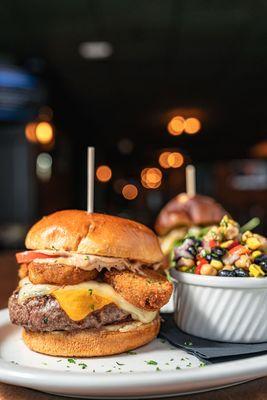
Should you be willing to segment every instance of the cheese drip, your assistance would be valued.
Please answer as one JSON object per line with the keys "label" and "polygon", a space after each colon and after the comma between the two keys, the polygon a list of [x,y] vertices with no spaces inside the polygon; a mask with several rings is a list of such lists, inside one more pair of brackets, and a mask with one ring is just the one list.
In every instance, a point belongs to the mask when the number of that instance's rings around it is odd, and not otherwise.
{"label": "cheese drip", "polygon": [[136,307],[127,301],[113,289],[113,287],[103,282],[91,281],[85,282],[75,285],[60,286],[45,284],[39,284],[35,285],[31,283],[28,276],[20,281],[19,286],[20,288],[18,296],[18,301],[21,303],[30,298],[40,296],[50,295],[56,298],[61,307],[72,320],[78,321],[83,319],[92,312],[97,310],[108,304],[113,303],[117,305],[117,307],[130,314],[133,320],[139,321],[143,323],[149,323],[154,320],[158,312],[147,311]]}

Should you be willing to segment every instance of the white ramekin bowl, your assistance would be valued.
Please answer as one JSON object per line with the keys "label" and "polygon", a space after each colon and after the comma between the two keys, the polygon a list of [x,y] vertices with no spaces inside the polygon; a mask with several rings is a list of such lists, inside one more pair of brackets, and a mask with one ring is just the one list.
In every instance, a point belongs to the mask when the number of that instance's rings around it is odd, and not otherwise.
{"label": "white ramekin bowl", "polygon": [[172,275],[176,282],[175,321],[178,327],[185,332],[202,338],[224,342],[247,343],[255,343],[267,341],[267,278],[239,278],[206,276],[180,272],[172,268]]}

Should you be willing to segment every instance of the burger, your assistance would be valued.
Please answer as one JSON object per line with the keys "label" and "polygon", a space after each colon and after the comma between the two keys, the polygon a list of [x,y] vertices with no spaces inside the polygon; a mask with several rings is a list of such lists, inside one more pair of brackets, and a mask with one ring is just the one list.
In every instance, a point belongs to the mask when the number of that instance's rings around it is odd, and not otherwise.
{"label": "burger", "polygon": [[[181,193],[168,202],[160,212],[155,223],[155,229],[160,238],[161,248],[165,256],[167,256],[172,253],[174,246],[179,245],[182,240],[187,236],[201,237],[205,235],[212,225],[218,224],[227,213],[222,206],[210,197],[201,195],[189,196],[185,193]],[[168,266],[168,256],[165,263],[165,267]]]}
{"label": "burger", "polygon": [[157,237],[150,229],[137,222],[113,216],[76,210],[66,210],[57,212],[43,218],[32,227],[28,233],[25,242],[27,250],[16,254],[17,261],[20,266],[19,273],[20,280],[18,287],[9,299],[9,310],[11,322],[23,328],[23,340],[31,350],[45,354],[57,356],[78,357],[106,356],[131,350],[150,342],[157,336],[160,326],[159,309],[168,302],[172,292],[172,284],[157,271],[161,264],[163,257]]}

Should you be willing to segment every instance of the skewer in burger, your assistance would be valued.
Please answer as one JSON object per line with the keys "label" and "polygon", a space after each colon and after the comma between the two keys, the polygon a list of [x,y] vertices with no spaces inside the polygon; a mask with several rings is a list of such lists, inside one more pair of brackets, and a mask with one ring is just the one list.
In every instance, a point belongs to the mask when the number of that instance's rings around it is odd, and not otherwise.
{"label": "skewer in burger", "polygon": [[56,356],[83,357],[103,356],[120,353],[137,348],[151,341],[157,336],[160,326],[159,309],[168,302],[172,292],[172,284],[163,276],[157,272],[163,258],[157,237],[151,230],[139,223],[118,217],[76,210],[68,210],[55,213],[43,218],[31,228],[26,238],[27,251],[17,254],[17,260],[20,265],[19,275],[21,279],[18,287],[9,299],[9,310],[11,322],[23,327],[23,339],[29,348],[38,352]]}
{"label": "skewer in burger", "polygon": [[[227,214],[223,207],[212,198],[207,196],[199,195],[190,196],[185,193],[181,193],[169,201],[160,212],[155,223],[155,229],[160,238],[161,247],[164,255],[169,256],[176,245],[187,236],[192,236],[201,238],[210,228],[213,225],[219,223],[223,216]],[[165,267],[168,267],[168,257],[166,259]]]}

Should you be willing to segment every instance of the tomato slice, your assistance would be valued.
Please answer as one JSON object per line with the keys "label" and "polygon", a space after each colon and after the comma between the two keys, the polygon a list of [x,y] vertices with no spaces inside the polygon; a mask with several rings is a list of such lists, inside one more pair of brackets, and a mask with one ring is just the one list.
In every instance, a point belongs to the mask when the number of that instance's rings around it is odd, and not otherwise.
{"label": "tomato slice", "polygon": [[29,251],[26,251],[22,252],[16,253],[16,259],[19,264],[26,263],[28,263],[37,258],[44,258],[57,257],[57,255],[50,255],[44,254],[40,252]]}

